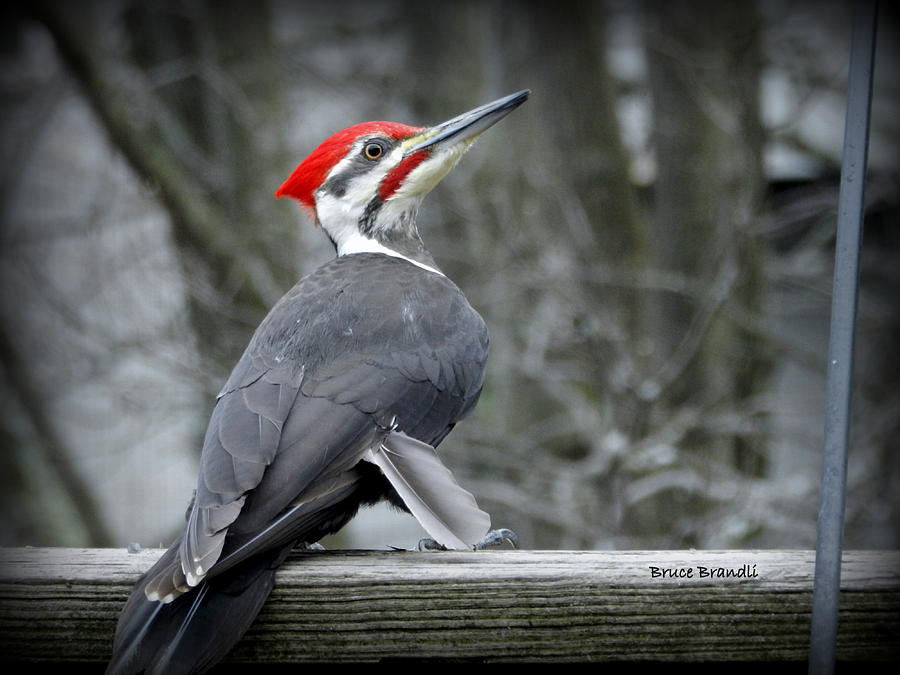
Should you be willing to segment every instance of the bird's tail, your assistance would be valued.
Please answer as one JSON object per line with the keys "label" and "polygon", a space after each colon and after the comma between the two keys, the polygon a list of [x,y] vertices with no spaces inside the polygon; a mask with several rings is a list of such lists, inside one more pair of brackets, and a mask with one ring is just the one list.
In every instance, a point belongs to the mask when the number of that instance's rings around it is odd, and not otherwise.
{"label": "bird's tail", "polygon": [[206,579],[192,591],[180,596],[168,604],[147,600],[144,589],[147,583],[176,559],[180,542],[176,542],[137,583],[120,616],[114,641],[112,657],[106,675],[128,675],[142,673],[146,675],[185,675],[205,672],[225,656],[243,635],[256,617],[272,590],[276,570],[290,551],[293,544],[254,556],[217,577]]}

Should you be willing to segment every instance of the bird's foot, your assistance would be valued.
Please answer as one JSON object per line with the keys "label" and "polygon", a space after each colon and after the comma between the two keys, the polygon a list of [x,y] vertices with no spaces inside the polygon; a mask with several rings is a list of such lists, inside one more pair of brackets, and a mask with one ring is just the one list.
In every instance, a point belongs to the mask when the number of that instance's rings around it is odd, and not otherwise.
{"label": "bird's foot", "polygon": [[[474,550],[482,550],[488,548],[502,546],[505,540],[514,549],[519,548],[519,538],[514,531],[504,528],[495,530],[491,530],[478,542],[473,547]],[[448,549],[433,539],[429,538],[424,538],[418,541],[417,548],[418,551],[441,551]]]}
{"label": "bird's foot", "polygon": [[486,548],[493,547],[502,546],[505,540],[509,543],[513,549],[519,549],[519,538],[514,531],[504,528],[489,531],[479,542],[474,545],[475,550],[482,550]]}
{"label": "bird's foot", "polygon": [[295,549],[303,551],[326,551],[325,547],[317,542],[310,543],[306,542],[301,542],[296,545]]}
{"label": "bird's foot", "polygon": [[448,549],[432,538],[424,538],[419,540],[417,547],[417,551],[444,551]]}

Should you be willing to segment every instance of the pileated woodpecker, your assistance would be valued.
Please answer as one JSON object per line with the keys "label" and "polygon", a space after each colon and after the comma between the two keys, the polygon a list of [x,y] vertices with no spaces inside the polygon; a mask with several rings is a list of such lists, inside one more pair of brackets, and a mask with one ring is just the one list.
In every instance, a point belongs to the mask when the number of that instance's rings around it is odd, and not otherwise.
{"label": "pileated woodpecker", "polygon": [[272,590],[275,571],[296,544],[311,544],[343,527],[362,506],[386,500],[411,512],[440,546],[457,549],[478,548],[499,539],[509,531],[489,531],[491,521],[439,460],[434,448],[475,405],[482,388],[488,345],[487,327],[457,286],[443,274],[417,234],[416,217],[421,200],[452,168],[480,134],[526,100],[529,91],[521,91],[427,129],[389,122],[366,122],[337,132],[309,154],[275,194],[298,199],[335,245],[337,257],[302,279],[276,304],[257,330],[219,395],[204,440],[198,484],[183,535],[138,582],[120,616],[108,673],[201,673],[217,663],[245,633]]}

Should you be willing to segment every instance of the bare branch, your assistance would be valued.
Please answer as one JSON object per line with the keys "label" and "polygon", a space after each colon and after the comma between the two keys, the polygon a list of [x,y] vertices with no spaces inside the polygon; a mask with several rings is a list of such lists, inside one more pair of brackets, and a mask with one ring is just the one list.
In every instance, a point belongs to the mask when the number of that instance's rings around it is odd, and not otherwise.
{"label": "bare branch", "polygon": [[34,5],[35,14],[51,33],[63,58],[84,89],[86,95],[115,143],[140,175],[159,187],[161,195],[182,230],[181,234],[200,250],[210,251],[233,263],[233,268],[245,277],[263,305],[271,303],[274,288],[280,288],[267,270],[257,266],[250,275],[241,264],[246,247],[232,228],[227,227],[228,217],[210,197],[210,190],[202,177],[210,173],[201,160],[202,155],[176,120],[156,97],[147,76],[119,53],[105,53],[102,40],[95,27],[81,17],[78,8],[65,3],[39,2]]}
{"label": "bare branch", "polygon": [[28,416],[30,424],[47,457],[48,463],[56,473],[93,545],[100,546],[110,546],[113,541],[89,484],[78,472],[72,462],[54,423],[49,417],[44,396],[35,389],[33,379],[16,352],[16,348],[6,331],[6,327],[0,322],[0,364],[6,372],[8,383],[22,403],[21,408]]}

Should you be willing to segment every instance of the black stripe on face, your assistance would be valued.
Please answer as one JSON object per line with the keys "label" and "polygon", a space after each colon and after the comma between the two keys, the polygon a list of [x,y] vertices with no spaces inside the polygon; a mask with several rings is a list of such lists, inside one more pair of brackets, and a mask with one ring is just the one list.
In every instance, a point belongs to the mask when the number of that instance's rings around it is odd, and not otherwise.
{"label": "black stripe on face", "polygon": [[[350,183],[357,178],[375,169],[385,157],[388,157],[398,143],[392,139],[377,136],[365,139],[361,144],[357,143],[354,147],[354,157],[348,166],[340,173],[330,177],[317,190],[340,199],[346,195]],[[382,154],[376,159],[370,159],[365,156],[364,152],[366,145],[371,142],[376,142],[384,148]]]}
{"label": "black stripe on face", "polygon": [[363,213],[358,222],[359,230],[361,234],[372,237],[375,227],[375,223],[379,212],[384,202],[377,193],[367,205]]}
{"label": "black stripe on face", "polygon": [[330,178],[318,189],[323,192],[342,199],[345,196],[350,183],[353,179],[366,173],[374,168],[371,164],[363,164],[355,160],[345,171]]}

